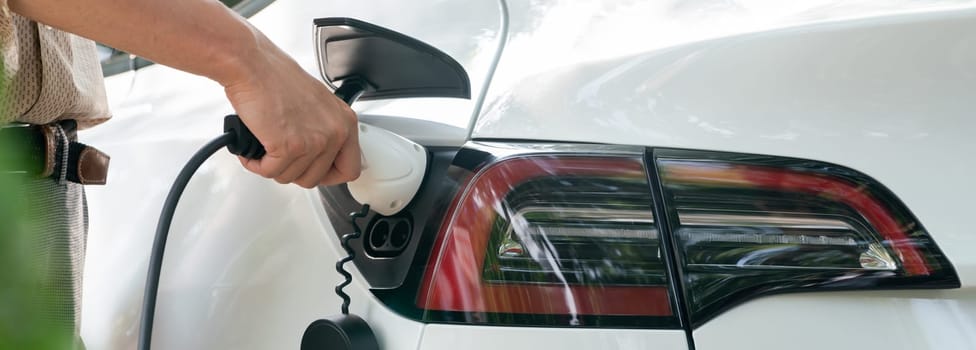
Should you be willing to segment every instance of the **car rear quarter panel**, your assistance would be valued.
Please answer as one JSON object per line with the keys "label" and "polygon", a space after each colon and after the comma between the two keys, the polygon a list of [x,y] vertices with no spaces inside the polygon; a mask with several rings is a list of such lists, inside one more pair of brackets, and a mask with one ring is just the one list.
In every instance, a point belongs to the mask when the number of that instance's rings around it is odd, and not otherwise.
{"label": "car rear quarter panel", "polygon": [[457,349],[484,350],[535,350],[548,348],[555,349],[594,349],[617,350],[646,349],[675,350],[688,350],[686,337],[683,332],[664,330],[589,329],[554,328],[532,327],[497,327],[442,325],[427,325],[419,349],[424,350]]}
{"label": "car rear quarter panel", "polygon": [[[472,133],[475,139],[514,139],[588,142],[727,151],[805,158],[839,164],[858,170],[878,180],[908,206],[952,262],[962,281],[962,289],[931,291],[876,291],[796,294],[764,297],[739,305],[694,330],[696,349],[820,349],[829,348],[976,349],[976,235],[972,223],[976,145],[971,134],[976,130],[976,35],[976,9],[960,8],[903,12],[778,26],[719,37],[702,34],[696,39],[674,45],[666,36],[686,37],[702,28],[635,25],[629,18],[641,16],[625,13],[629,5],[576,8],[560,4],[532,7],[523,14],[512,12],[512,31],[483,110]],[[713,25],[729,24],[718,18]]]}
{"label": "car rear quarter panel", "polygon": [[[297,349],[305,327],[314,319],[338,313],[340,301],[333,291],[340,278],[333,265],[344,254],[338,246],[335,233],[326,218],[317,191],[277,183],[245,172],[235,158],[222,151],[203,166],[188,186],[175,216],[164,263],[154,337],[156,349]],[[221,133],[221,119],[232,111],[220,86],[206,79],[159,65],[107,78],[114,119],[81,134],[82,141],[101,148],[113,157],[108,186],[87,188],[91,221],[84,285],[82,336],[89,349],[135,349],[138,323],[151,241],[162,203],[178,171],[197,148]],[[496,0],[455,2],[375,0],[357,1],[279,0],[272,3],[250,20],[314,76],[318,76],[312,37],[312,20],[321,17],[354,17],[413,36],[443,50],[461,63],[471,76],[475,95],[497,47],[500,17]],[[416,350],[424,326],[396,315],[374,299],[359,278],[346,290],[353,296],[352,311],[370,320],[385,350]],[[430,119],[467,126],[474,102],[466,100],[418,99],[357,104],[356,111],[375,110],[388,115]]]}
{"label": "car rear quarter panel", "polygon": [[965,286],[976,286],[976,237],[970,222],[971,198],[976,198],[975,163],[976,145],[971,136],[976,126],[972,113],[976,104],[976,35],[976,10],[966,9],[822,23],[723,38],[619,57],[578,63],[531,74],[513,67],[519,63],[508,60],[509,55],[525,55],[506,51],[497,72],[500,83],[490,89],[487,109],[478,119],[472,136],[477,139],[523,139],[609,143],[729,151],[806,158],[840,164],[858,170],[878,180],[906,203],[953,262]]}

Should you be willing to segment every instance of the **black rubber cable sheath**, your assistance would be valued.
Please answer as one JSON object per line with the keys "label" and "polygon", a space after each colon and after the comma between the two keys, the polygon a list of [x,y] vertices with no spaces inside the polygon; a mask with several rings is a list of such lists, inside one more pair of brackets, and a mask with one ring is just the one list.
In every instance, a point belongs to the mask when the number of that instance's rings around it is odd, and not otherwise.
{"label": "black rubber cable sheath", "polygon": [[193,155],[177,176],[166,198],[158,221],[149,262],[149,270],[145,286],[145,291],[142,306],[141,322],[138,346],[138,350],[150,350],[154,316],[164,252],[169,230],[179,199],[192,176],[203,163],[212,155],[229,144],[235,141],[236,136],[232,133],[228,132],[209,142]]}
{"label": "black rubber cable sheath", "polygon": [[[177,176],[166,198],[158,222],[149,262],[140,323],[138,350],[150,350],[155,309],[164,252],[170,226],[181,195],[192,176],[207,159],[222,148],[227,147],[234,154],[252,159],[260,159],[266,152],[255,136],[250,132],[237,115],[230,115],[225,118],[225,133],[206,144],[192,156]],[[356,78],[350,78],[333,93],[338,97],[350,105],[363,94],[369,85],[363,80]],[[344,314],[348,312],[348,296],[345,296],[342,309]],[[342,296],[341,286],[336,288],[337,293]],[[337,269],[341,270],[341,264],[337,264]],[[364,206],[364,212],[368,210],[368,206]],[[348,279],[352,277],[345,274]]]}
{"label": "black rubber cable sheath", "polygon": [[344,281],[335,287],[335,293],[344,301],[341,305],[341,311],[343,315],[348,315],[351,299],[349,295],[342,290],[352,283],[352,276],[349,272],[345,270],[344,265],[354,260],[357,255],[350,244],[351,239],[357,239],[362,237],[362,230],[356,221],[357,219],[366,217],[370,210],[369,204],[364,204],[358,212],[354,212],[350,214],[350,219],[354,232],[341,236],[341,246],[347,252],[347,256],[339,260],[335,265],[336,271],[344,277]]}

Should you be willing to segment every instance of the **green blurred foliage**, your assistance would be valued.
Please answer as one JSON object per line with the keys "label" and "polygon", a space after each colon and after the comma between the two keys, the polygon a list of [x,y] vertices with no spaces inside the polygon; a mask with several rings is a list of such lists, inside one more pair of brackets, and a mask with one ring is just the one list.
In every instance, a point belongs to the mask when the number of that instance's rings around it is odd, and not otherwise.
{"label": "green blurred foliage", "polygon": [[[32,223],[24,221],[27,201],[22,192],[22,183],[27,179],[22,175],[4,173],[4,168],[10,169],[17,165],[3,163],[7,154],[20,151],[19,146],[5,142],[0,131],[0,350],[45,350],[50,349],[64,350],[73,348],[73,330],[59,329],[42,317],[51,303],[41,300],[37,295],[38,271],[33,268],[32,261],[37,254],[30,236],[32,229]],[[5,80],[0,77],[0,96],[6,93]],[[4,72],[0,60],[0,75]]]}

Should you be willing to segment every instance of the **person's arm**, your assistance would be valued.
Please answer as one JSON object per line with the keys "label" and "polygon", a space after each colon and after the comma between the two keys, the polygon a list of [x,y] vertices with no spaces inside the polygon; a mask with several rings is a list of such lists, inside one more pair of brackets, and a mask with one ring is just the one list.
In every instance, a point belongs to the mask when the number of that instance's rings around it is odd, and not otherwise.
{"label": "person's arm", "polygon": [[299,65],[241,17],[216,0],[8,0],[12,11],[28,18],[123,50],[171,67],[211,78],[224,86],[227,97],[241,118],[266,148],[267,154],[259,161],[241,159],[243,165],[251,171],[282,183],[295,183],[305,187],[350,181],[358,177],[360,170],[360,155],[355,113],[327,89],[325,85],[305,72]]}

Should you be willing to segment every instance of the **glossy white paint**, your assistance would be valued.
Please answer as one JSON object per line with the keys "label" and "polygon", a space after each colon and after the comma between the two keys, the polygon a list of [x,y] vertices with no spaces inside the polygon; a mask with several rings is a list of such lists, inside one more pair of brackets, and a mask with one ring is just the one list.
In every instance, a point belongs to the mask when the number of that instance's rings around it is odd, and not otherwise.
{"label": "glossy white paint", "polygon": [[[235,158],[223,151],[203,166],[188,186],[176,214],[167,248],[157,308],[154,349],[196,349],[229,348],[250,349],[297,348],[304,327],[313,320],[338,312],[339,301],[332,288],[342,280],[332,267],[340,252],[316,191],[280,185],[243,171]],[[90,349],[130,349],[134,347],[145,272],[145,258],[151,244],[152,227],[172,173],[158,175],[147,182],[131,181],[130,175],[143,176],[142,170],[119,174],[114,190],[92,192],[93,228],[88,261],[84,339]],[[347,289],[353,300],[351,311],[382,322],[375,322],[374,329],[378,334],[397,334],[399,339],[420,338],[421,325],[393,315],[369,296],[364,286],[357,283]],[[140,154],[147,145],[135,144],[126,149],[115,149],[115,160],[125,162],[135,169],[152,169],[160,162],[178,162],[179,156],[157,157],[154,161]],[[200,145],[192,141],[167,143],[175,155],[192,151]],[[110,217],[114,225],[112,229],[94,224]],[[404,344],[389,344],[385,349],[415,349]],[[120,204],[115,213],[103,210],[112,202]],[[119,218],[118,212],[129,214]]]}
{"label": "glossy white paint", "polygon": [[[976,198],[976,187],[970,177],[976,170],[976,162],[968,161],[976,151],[970,132],[976,128],[972,112],[976,106],[976,47],[976,9],[907,14],[808,25],[716,39],[619,57],[576,63],[531,75],[516,67],[522,62],[508,59],[532,54],[506,51],[497,72],[499,81],[516,81],[507,87],[491,88],[488,107],[477,123],[474,138],[490,138],[577,141],[732,151],[808,158],[845,165],[870,175],[891,189],[919,218],[953,262],[966,286],[976,286],[976,236],[969,221],[970,198]],[[639,33],[622,33],[613,39],[628,44],[639,39]],[[597,39],[582,34],[567,42],[581,45]],[[546,46],[510,45],[543,55]],[[513,32],[511,37],[530,41],[535,31]],[[610,15],[591,24],[597,29],[616,18]],[[519,27],[517,17],[513,14],[513,29]]]}
{"label": "glossy white paint", "polygon": [[366,114],[359,114],[359,120],[364,123],[377,126],[393,132],[419,144],[430,147],[460,147],[467,141],[467,130],[463,128],[427,120],[406,117],[386,116]]}
{"label": "glossy white paint", "polygon": [[578,349],[624,350],[639,349],[682,350],[688,349],[685,333],[678,331],[610,329],[586,329],[518,327],[455,326],[451,325],[427,325],[418,350],[464,349],[477,350],[500,350]]}
{"label": "glossy white paint", "polygon": [[[697,350],[810,348],[972,349],[976,294],[976,238],[966,220],[976,188],[969,179],[976,168],[970,159],[976,150],[968,135],[976,124],[969,114],[975,108],[976,13],[965,0],[864,2],[747,0],[676,2],[557,1],[512,3],[509,39],[486,100],[488,106],[473,131],[475,137],[574,141],[723,150],[809,158],[850,166],[883,182],[915,213],[958,269],[966,288],[950,291],[818,293],[765,297],[738,306],[695,330]],[[233,158],[223,153],[207,164],[191,183],[179,209],[168,249],[157,316],[156,349],[295,348],[304,326],[314,318],[337,312],[339,302],[330,289],[339,280],[331,265],[342,254],[315,192],[274,183],[243,172]],[[108,188],[90,187],[91,225],[85,287],[83,335],[90,349],[133,349],[152,231],[164,196],[177,171],[194,150],[221,131],[220,118],[230,111],[219,86],[201,78],[157,66],[107,79],[116,119],[83,134],[84,140],[106,150],[114,157]],[[501,28],[496,1],[370,1],[278,0],[254,18],[254,22],[312,73],[317,72],[311,40],[313,17],[352,16],[400,31],[436,46],[461,62],[472,78],[473,95],[478,95],[494,56]],[[369,319],[385,350],[428,349],[532,349],[540,347],[622,349],[687,349],[682,331],[484,327],[420,324],[395,315],[370,297],[359,278],[348,289],[353,296],[352,311]],[[364,118],[426,145],[460,145],[476,102],[445,99],[414,99],[357,104]],[[418,118],[456,126],[399,120],[392,117]]]}
{"label": "glossy white paint", "polygon": [[971,289],[932,291],[842,292],[780,295],[761,299],[738,306],[703,325],[694,332],[696,349],[785,349],[808,350],[837,349],[879,349],[902,350],[935,349],[976,350],[976,293]]}
{"label": "glossy white paint", "polygon": [[[878,9],[861,13],[828,7],[818,17],[805,10],[798,16],[751,18],[736,9],[694,9],[688,13],[675,4],[671,16],[657,22],[653,11],[662,5],[650,2],[631,4],[553,2],[544,5],[524,3],[525,11],[512,11],[510,39],[489,90],[486,108],[473,129],[474,138],[573,141],[732,151],[808,158],[841,164],[868,174],[887,186],[913,211],[956,267],[965,288],[951,291],[830,293],[764,297],[736,307],[693,332],[697,349],[847,349],[870,348],[917,349],[973,349],[976,296],[976,236],[968,219],[976,189],[971,179],[976,170],[971,130],[975,130],[976,82],[976,9]],[[853,14],[855,18],[839,18],[831,13]],[[777,2],[786,8],[800,2]]]}
{"label": "glossy white paint", "polygon": [[[316,192],[279,184],[245,173],[235,159],[222,151],[197,173],[187,189],[178,209],[168,244],[156,317],[155,349],[297,349],[304,327],[316,318],[338,313],[340,301],[332,289],[340,280],[333,266],[342,255]],[[153,233],[162,202],[178,170],[195,150],[222,131],[221,118],[232,111],[219,86],[203,78],[155,65],[134,73],[125,73],[106,79],[115,119],[81,134],[83,140],[106,151],[114,158],[108,187],[88,187],[91,225],[86,265],[82,335],[89,349],[135,349],[146,268]],[[459,60],[471,76],[472,82],[479,83],[494,53],[499,16],[495,0],[448,3],[437,1],[416,1],[406,10],[395,0],[357,1],[280,0],[256,15],[252,21],[312,73],[318,75],[312,44],[312,20],[317,17],[350,16],[386,26],[437,46]],[[359,279],[347,289],[353,298],[351,310],[371,321],[384,349],[416,349],[423,326],[395,315],[369,296]],[[418,99],[408,102],[357,103],[357,111],[375,109],[466,126],[474,102],[462,100]],[[472,16],[447,27],[436,20],[444,13],[459,13],[476,9]],[[409,113],[427,105],[424,113]],[[452,137],[432,137],[445,142]]]}

